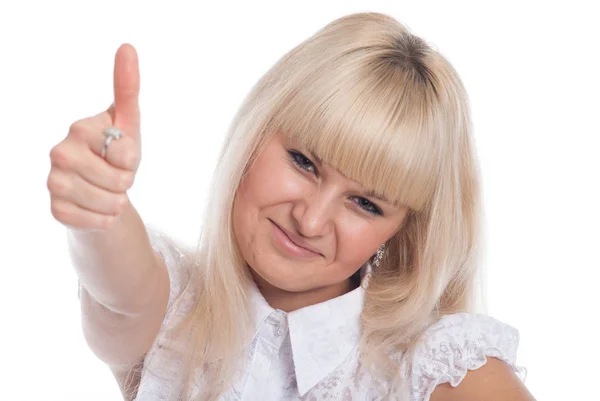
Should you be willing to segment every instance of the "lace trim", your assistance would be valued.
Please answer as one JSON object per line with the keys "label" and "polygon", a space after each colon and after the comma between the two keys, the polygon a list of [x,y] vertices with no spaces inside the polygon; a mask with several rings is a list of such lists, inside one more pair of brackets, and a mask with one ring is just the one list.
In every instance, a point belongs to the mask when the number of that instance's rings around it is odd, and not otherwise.
{"label": "lace trim", "polygon": [[495,357],[506,362],[522,381],[526,380],[527,372],[526,367],[516,366],[516,353],[519,342],[519,335],[518,330],[491,317],[484,315],[462,313],[443,317],[438,323],[428,329],[425,335],[427,339],[426,343],[418,347],[415,353],[412,372],[412,401],[428,401],[436,386],[447,382],[453,387],[457,387],[462,381],[469,370],[475,370],[487,363],[487,357]]}

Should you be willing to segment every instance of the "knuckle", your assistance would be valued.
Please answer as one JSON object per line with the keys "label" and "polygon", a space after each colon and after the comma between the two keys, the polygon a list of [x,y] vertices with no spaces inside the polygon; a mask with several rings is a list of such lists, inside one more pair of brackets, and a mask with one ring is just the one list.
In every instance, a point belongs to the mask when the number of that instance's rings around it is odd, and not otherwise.
{"label": "knuckle", "polygon": [[79,135],[84,132],[85,132],[86,128],[86,124],[85,124],[83,119],[76,121],[70,125],[69,130],[69,136]]}
{"label": "knuckle", "polygon": [[70,165],[70,161],[67,152],[64,147],[59,144],[55,146],[51,149],[50,156],[51,162],[56,165],[63,168],[68,168]]}
{"label": "knuckle", "polygon": [[51,203],[51,212],[54,218],[60,221],[64,221],[68,220],[69,216],[69,213],[63,201],[56,200],[52,200]]}
{"label": "knuckle", "polygon": [[125,191],[132,187],[133,181],[133,174],[131,173],[121,173],[119,176],[119,188],[121,191]]}
{"label": "knuckle", "polygon": [[70,136],[75,140],[80,143],[86,143],[87,141],[88,136],[87,129],[83,128],[85,127],[79,127],[75,129],[70,131]]}
{"label": "knuckle", "polygon": [[123,209],[126,203],[127,199],[125,195],[121,196],[119,196],[115,198],[114,202],[113,209],[116,213],[120,213]]}
{"label": "knuckle", "polygon": [[114,189],[121,192],[126,190],[127,188],[125,179],[124,174],[120,173],[118,173],[114,175],[112,185]]}
{"label": "knuckle", "polygon": [[51,173],[48,178],[47,183],[47,187],[51,193],[58,195],[65,195],[69,190],[69,186],[66,180],[59,175],[55,173]]}
{"label": "knuckle", "polygon": [[73,132],[81,130],[83,125],[83,120],[77,120],[71,124],[69,128],[69,132]]}
{"label": "knuckle", "polygon": [[46,182],[46,186],[48,190],[52,193],[54,188],[54,182],[53,184],[54,178],[54,176],[52,172],[51,172],[48,177]]}
{"label": "knuckle", "polygon": [[50,159],[52,160],[56,158],[60,155],[61,151],[60,148],[60,144],[56,144],[58,145],[53,146],[50,151],[49,154]]}

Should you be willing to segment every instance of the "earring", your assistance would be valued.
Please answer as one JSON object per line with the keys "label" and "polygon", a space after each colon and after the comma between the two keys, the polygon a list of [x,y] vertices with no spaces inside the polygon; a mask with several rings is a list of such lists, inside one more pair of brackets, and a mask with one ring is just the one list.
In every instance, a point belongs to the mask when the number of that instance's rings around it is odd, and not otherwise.
{"label": "earring", "polygon": [[384,254],[385,244],[381,244],[377,251],[373,264],[378,267],[382,259]]}

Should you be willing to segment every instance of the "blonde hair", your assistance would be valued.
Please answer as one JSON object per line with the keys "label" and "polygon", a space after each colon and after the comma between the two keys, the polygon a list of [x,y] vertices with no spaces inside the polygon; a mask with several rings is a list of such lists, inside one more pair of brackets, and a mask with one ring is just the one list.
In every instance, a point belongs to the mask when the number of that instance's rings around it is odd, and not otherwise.
{"label": "blonde hair", "polygon": [[404,385],[394,354],[411,350],[425,329],[445,314],[477,311],[481,295],[478,272],[482,226],[479,171],[474,151],[467,94],[458,75],[448,61],[424,41],[388,15],[373,12],[348,15],[331,22],[282,57],[253,87],[233,119],[218,162],[198,248],[194,254],[190,280],[184,291],[196,293],[197,303],[171,331],[173,335],[187,334],[191,348],[186,350],[186,387],[183,397],[188,398],[196,368],[204,368],[202,381],[210,384],[199,399],[214,400],[230,386],[243,351],[254,335],[253,314],[248,291],[249,275],[233,235],[232,216],[233,201],[241,179],[267,140],[277,131],[295,140],[346,176],[408,208],[409,212],[397,234],[388,241],[385,256],[380,265],[371,271],[362,314],[361,365],[400,388]]}

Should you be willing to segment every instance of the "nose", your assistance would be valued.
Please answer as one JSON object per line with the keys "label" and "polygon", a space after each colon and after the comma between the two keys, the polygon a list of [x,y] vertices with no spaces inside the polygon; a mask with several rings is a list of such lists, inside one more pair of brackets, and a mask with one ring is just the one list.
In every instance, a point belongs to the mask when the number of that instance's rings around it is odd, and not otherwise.
{"label": "nose", "polygon": [[296,222],[299,233],[306,237],[316,237],[326,235],[332,226],[336,207],[333,191],[326,192],[322,189],[314,191],[316,192],[308,195],[301,200],[295,203],[292,214]]}

